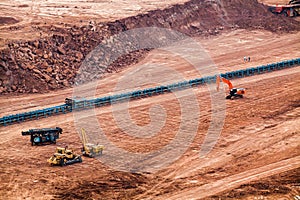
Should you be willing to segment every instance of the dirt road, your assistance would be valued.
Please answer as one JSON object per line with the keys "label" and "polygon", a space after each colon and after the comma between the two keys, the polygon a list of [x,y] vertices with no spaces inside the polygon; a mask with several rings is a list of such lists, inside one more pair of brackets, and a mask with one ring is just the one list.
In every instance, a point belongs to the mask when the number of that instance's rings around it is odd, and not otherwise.
{"label": "dirt road", "polygon": [[[272,175],[291,170],[296,169],[300,167],[300,156],[293,158],[285,160],[258,168],[246,171],[217,181],[213,183],[203,185],[203,186],[193,189],[190,188],[185,191],[181,191],[174,195],[168,195],[159,197],[159,199],[180,199],[183,197],[189,199],[203,199],[203,198],[215,195],[223,191],[229,190],[237,187],[245,183],[248,183],[255,180],[264,178]],[[209,188],[209,191],[206,190]],[[153,198],[148,198],[151,199]]]}

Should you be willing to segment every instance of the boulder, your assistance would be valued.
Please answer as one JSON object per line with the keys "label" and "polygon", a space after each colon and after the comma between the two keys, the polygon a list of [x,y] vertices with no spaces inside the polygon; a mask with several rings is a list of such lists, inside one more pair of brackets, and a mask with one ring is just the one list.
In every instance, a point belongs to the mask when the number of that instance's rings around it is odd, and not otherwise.
{"label": "boulder", "polygon": [[10,87],[12,88],[11,89],[14,91],[18,88],[16,87],[18,86],[14,85]]}
{"label": "boulder", "polygon": [[22,63],[21,62],[20,67],[25,70],[26,70],[28,66]]}
{"label": "boulder", "polygon": [[41,75],[42,74],[41,71],[40,71],[37,69],[33,69],[33,72],[37,73],[35,74],[40,74]]}
{"label": "boulder", "polygon": [[0,93],[3,93],[7,91],[7,88],[5,87],[0,87]]}
{"label": "boulder", "polygon": [[38,48],[35,52],[35,54],[41,57],[43,56],[43,51],[39,49]]}
{"label": "boulder", "polygon": [[83,54],[80,52],[76,52],[75,56],[79,62],[83,57]]}
{"label": "boulder", "polygon": [[34,47],[38,48],[39,46],[39,41],[34,41],[33,43]]}
{"label": "boulder", "polygon": [[49,65],[48,67],[45,71],[48,73],[51,73],[53,71],[51,67]]}
{"label": "boulder", "polygon": [[52,78],[48,75],[47,74],[43,74],[44,79],[45,77],[46,82],[50,82]]}
{"label": "boulder", "polygon": [[62,48],[64,47],[61,46],[57,48],[57,50],[59,53],[64,55],[65,53],[66,55],[66,51]]}
{"label": "boulder", "polygon": [[69,87],[70,85],[68,81],[66,80],[65,80],[62,82],[65,87]]}
{"label": "boulder", "polygon": [[35,65],[31,64],[28,64],[26,67],[31,70],[35,68]]}
{"label": "boulder", "polygon": [[41,68],[45,69],[49,67],[49,64],[45,61],[41,64]]}

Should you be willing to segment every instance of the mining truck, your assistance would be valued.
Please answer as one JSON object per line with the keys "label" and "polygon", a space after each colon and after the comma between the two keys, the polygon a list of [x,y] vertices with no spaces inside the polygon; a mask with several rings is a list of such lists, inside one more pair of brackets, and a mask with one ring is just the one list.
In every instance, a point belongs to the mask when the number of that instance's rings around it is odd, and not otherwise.
{"label": "mining truck", "polygon": [[34,145],[49,144],[56,143],[56,141],[59,137],[59,134],[62,134],[62,129],[58,127],[54,128],[50,128],[36,129],[30,129],[27,131],[22,131],[22,135],[25,136],[30,135],[30,139],[32,146]]}

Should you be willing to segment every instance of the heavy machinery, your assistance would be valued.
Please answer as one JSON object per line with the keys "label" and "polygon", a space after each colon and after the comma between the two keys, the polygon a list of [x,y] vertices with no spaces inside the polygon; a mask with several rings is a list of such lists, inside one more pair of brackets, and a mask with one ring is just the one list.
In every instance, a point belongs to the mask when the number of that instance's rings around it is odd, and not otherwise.
{"label": "heavy machinery", "polygon": [[243,98],[243,96],[245,93],[246,92],[244,88],[233,88],[233,86],[231,82],[227,79],[223,77],[219,76],[218,75],[216,80],[217,86],[217,91],[219,91],[219,86],[221,81],[227,84],[229,88],[229,93],[226,97],[226,99],[241,98]]}
{"label": "heavy machinery", "polygon": [[48,162],[52,165],[50,166],[57,165],[63,166],[73,164],[78,162],[82,162],[82,160],[81,156],[74,153],[73,150],[65,148],[57,147],[55,152],[52,157],[51,156],[48,160]]}
{"label": "heavy machinery", "polygon": [[32,144],[32,146],[35,145],[44,144],[46,143],[50,144],[54,143],[55,145],[57,139],[59,138],[59,134],[62,134],[62,129],[58,127],[54,128],[50,128],[36,129],[30,129],[27,131],[22,131],[22,134],[23,136],[30,135],[30,140]]}
{"label": "heavy machinery", "polygon": [[270,11],[275,14],[283,14],[285,16],[290,17],[294,17],[300,15],[300,0],[292,0],[286,5],[277,5],[269,6],[269,11]]}
{"label": "heavy machinery", "polygon": [[103,145],[87,143],[86,133],[84,129],[82,127],[81,132],[82,140],[83,144],[82,151],[83,155],[91,158],[94,158],[95,156],[102,155],[103,149],[104,151],[104,147]]}

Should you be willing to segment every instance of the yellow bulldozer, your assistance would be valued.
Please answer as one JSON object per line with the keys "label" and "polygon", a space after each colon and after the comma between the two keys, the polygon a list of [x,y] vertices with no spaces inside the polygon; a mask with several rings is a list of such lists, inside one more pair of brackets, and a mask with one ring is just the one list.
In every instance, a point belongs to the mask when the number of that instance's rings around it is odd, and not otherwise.
{"label": "yellow bulldozer", "polygon": [[84,129],[82,127],[81,132],[82,139],[83,145],[82,150],[83,156],[88,156],[86,157],[94,158],[95,156],[102,155],[103,149],[104,151],[104,147],[103,145],[95,144],[88,143],[87,140],[86,133]]}
{"label": "yellow bulldozer", "polygon": [[79,162],[82,162],[82,160],[81,156],[74,153],[73,150],[65,148],[57,147],[53,156],[48,159],[48,162],[52,165],[50,166],[57,165],[63,166],[68,165]]}

